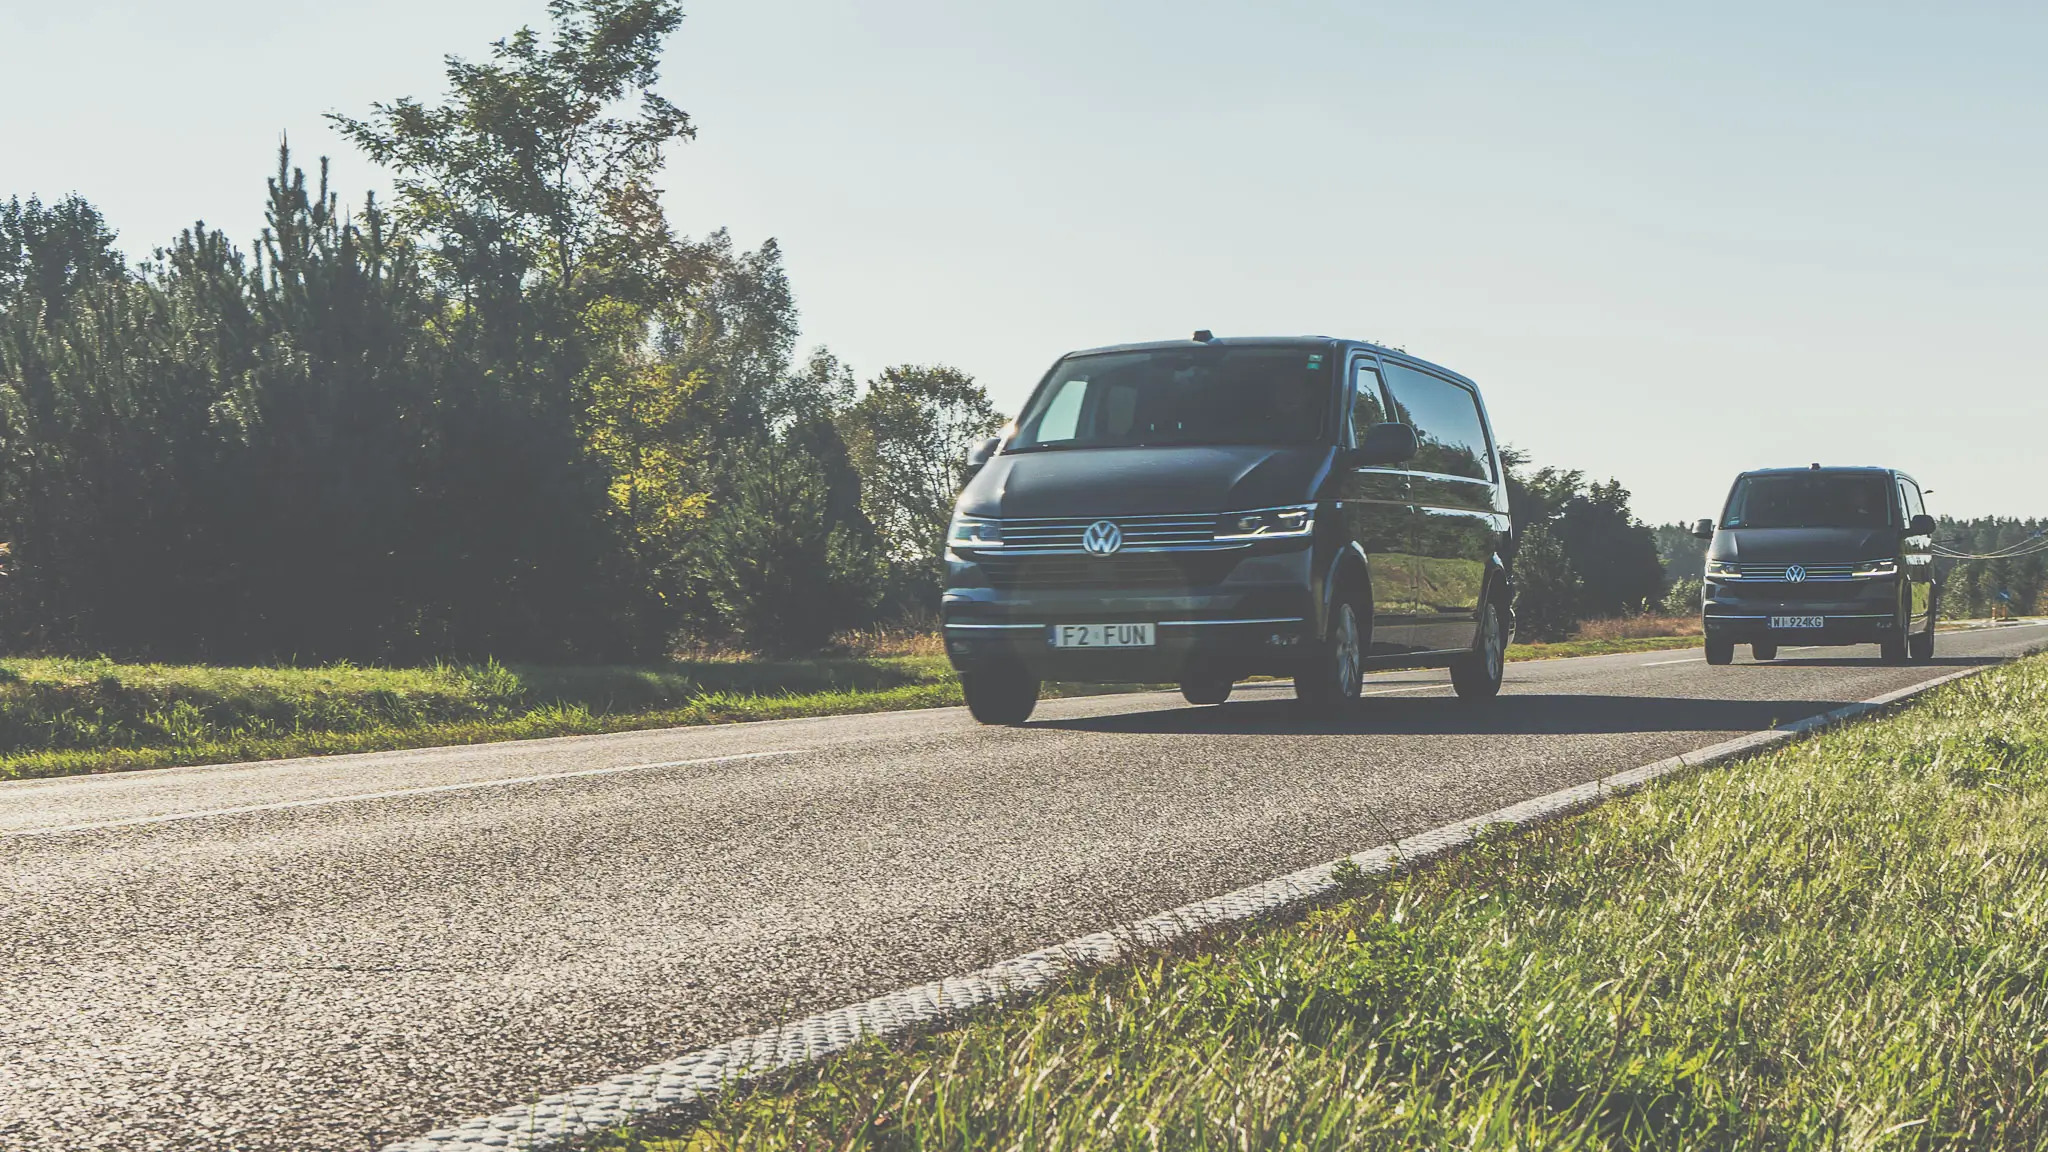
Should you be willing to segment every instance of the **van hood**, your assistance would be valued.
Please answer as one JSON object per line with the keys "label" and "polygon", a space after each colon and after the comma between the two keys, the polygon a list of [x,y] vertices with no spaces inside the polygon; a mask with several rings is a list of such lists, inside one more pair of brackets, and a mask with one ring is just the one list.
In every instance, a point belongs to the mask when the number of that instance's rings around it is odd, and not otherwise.
{"label": "van hood", "polygon": [[1335,453],[1331,446],[1186,445],[1037,451],[997,455],[984,466],[962,493],[958,509],[965,515],[1008,518],[1052,518],[1222,512],[1311,502]]}
{"label": "van hood", "polygon": [[1895,556],[1899,551],[1901,539],[1897,528],[1747,528],[1723,529],[1715,534],[1708,557],[1722,562],[1756,564],[1842,564]]}

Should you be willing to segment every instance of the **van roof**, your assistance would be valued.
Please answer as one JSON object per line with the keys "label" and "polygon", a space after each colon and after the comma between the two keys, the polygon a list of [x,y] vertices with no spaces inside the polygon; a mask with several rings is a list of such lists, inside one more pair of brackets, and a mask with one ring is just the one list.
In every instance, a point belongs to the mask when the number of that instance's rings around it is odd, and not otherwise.
{"label": "van roof", "polygon": [[1789,466],[1746,470],[1740,475],[1747,476],[1821,473],[1826,474],[1895,474],[1900,470],[1879,466],[1824,466],[1817,468],[1810,466],[1794,467]]}
{"label": "van roof", "polygon": [[1293,345],[1320,348],[1355,347],[1378,355],[1429,369],[1477,388],[1477,383],[1455,371],[1405,352],[1363,340],[1314,335],[1264,336],[1215,337],[1207,341],[1196,341],[1191,339],[1136,342],[1074,350],[1060,357],[1126,352],[1182,349],[1208,347]]}

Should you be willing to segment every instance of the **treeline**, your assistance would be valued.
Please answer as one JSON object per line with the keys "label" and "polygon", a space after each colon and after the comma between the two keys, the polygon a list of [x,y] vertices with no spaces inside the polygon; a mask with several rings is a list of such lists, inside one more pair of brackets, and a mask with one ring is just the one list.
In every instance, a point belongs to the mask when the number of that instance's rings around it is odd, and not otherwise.
{"label": "treeline", "polygon": [[411,660],[468,654],[544,660],[618,660],[663,653],[680,637],[729,638],[769,651],[815,647],[834,631],[935,601],[935,553],[964,445],[1002,421],[973,379],[949,368],[895,367],[862,386],[826,351],[795,363],[796,307],[775,244],[741,252],[722,232],[696,241],[672,233],[654,187],[665,145],[693,134],[688,117],[652,92],[662,42],[681,18],[670,0],[555,3],[552,37],[522,30],[481,63],[449,62],[450,98],[438,107],[403,99],[338,125],[397,178],[396,203],[346,210],[322,173],[312,187],[281,147],[261,237],[247,249],[201,224],[131,267],[99,213],[85,200],[0,202],[0,629],[10,647],[182,660]]}
{"label": "treeline", "polygon": [[1516,538],[1517,624],[1518,634],[1531,640],[1556,640],[1569,636],[1583,620],[1634,615],[1660,610],[1667,592],[1665,570],[1652,529],[1637,520],[1630,507],[1630,493],[1617,481],[1589,482],[1582,471],[1548,466],[1531,471],[1528,454],[1509,448],[1503,450]]}
{"label": "treeline", "polygon": [[2016,555],[1982,560],[1937,559],[1936,567],[1942,588],[1942,614],[1951,618],[1987,618],[2001,609],[2014,616],[2048,614],[2048,520],[1988,517],[1965,520],[1942,517],[1934,539],[1946,550],[1974,556],[1989,556],[2010,550]]}

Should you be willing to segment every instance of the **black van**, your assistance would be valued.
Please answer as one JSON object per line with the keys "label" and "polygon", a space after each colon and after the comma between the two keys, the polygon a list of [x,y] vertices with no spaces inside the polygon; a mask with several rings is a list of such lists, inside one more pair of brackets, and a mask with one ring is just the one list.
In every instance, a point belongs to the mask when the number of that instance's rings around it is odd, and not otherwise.
{"label": "black van", "polygon": [[1729,665],[1737,643],[1749,643],[1757,661],[1774,660],[1782,643],[1806,646],[1878,644],[1886,662],[1927,661],[1934,656],[1939,595],[1931,549],[1935,522],[1926,511],[1923,490],[1912,477],[1895,469],[1814,466],[1751,471],[1737,477],[1719,521],[1700,520],[1694,534],[1710,541],[1704,572],[1703,615],[1707,663]]}
{"label": "black van", "polygon": [[1292,676],[1297,697],[1319,712],[1333,713],[1357,698],[1367,668],[1449,666],[1458,695],[1482,699],[1497,694],[1512,626],[1511,529],[1503,469],[1478,388],[1458,374],[1371,343],[1327,338],[1218,339],[1199,331],[1193,340],[1135,344],[1071,353],[1051,367],[1004,438],[977,445],[946,541],[945,643],[973,714],[985,723],[1020,723],[1031,714],[1043,680],[1177,683],[1191,704],[1220,705],[1247,674]]}

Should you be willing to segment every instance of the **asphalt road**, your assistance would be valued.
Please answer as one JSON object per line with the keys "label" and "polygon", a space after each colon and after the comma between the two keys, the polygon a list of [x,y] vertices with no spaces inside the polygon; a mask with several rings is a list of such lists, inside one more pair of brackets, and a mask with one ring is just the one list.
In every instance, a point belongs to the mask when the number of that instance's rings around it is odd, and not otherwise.
{"label": "asphalt road", "polygon": [[1439,672],[1375,676],[1362,714],[1340,726],[1303,723],[1279,686],[1246,688],[1223,710],[1186,709],[1174,694],[1049,701],[1025,729],[979,729],[959,709],[831,718],[0,784],[0,1149],[362,1149],[897,987],[955,973],[1470,815],[2035,647],[2048,627],[1944,635],[1935,666],[1883,667],[1870,649],[1791,651],[1776,664],[1709,668],[1692,651],[1510,665],[1506,696],[1476,711],[1453,700]]}

